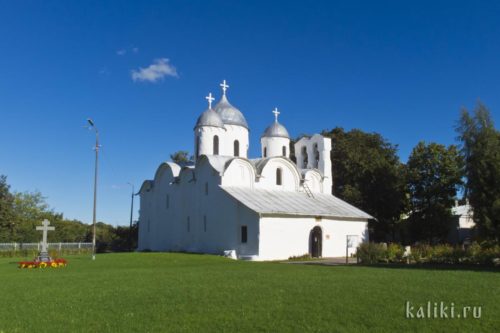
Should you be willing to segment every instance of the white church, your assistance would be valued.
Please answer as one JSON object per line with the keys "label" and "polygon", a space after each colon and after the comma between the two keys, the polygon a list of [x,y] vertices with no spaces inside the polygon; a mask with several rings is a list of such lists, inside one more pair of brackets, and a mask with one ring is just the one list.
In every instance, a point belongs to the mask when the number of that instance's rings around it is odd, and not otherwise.
{"label": "white church", "polygon": [[160,163],[153,180],[145,180],[139,192],[140,207],[138,250],[192,252],[196,253],[229,254],[234,258],[250,260],[278,260],[309,254],[314,257],[338,257],[355,252],[357,244],[368,240],[368,220],[373,217],[332,195],[331,155],[331,140],[318,134],[302,138],[294,144],[297,164],[290,159],[290,137],[288,131],[278,120],[279,110],[274,110],[275,119],[265,130],[261,136],[261,158],[248,158],[249,128],[244,115],[227,100],[227,86],[225,79],[222,85],[222,98],[212,109],[212,94],[207,97],[209,107],[199,117],[194,127],[194,163],[182,166],[172,162]]}

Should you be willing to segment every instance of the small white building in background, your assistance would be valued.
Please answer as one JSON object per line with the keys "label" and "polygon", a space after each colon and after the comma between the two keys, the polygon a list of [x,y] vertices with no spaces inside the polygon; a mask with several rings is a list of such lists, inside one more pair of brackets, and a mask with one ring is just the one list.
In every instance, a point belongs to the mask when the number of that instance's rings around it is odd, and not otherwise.
{"label": "small white building in background", "polygon": [[471,243],[472,239],[475,235],[474,229],[475,225],[473,218],[473,213],[472,208],[467,201],[465,205],[459,205],[457,202],[452,209],[452,215],[454,216],[454,220],[448,236],[448,242],[456,244]]}
{"label": "small white building in background", "polygon": [[182,166],[169,161],[160,164],[153,179],[145,181],[140,190],[140,209],[138,250],[173,251],[220,254],[230,251],[239,259],[260,260],[274,260],[309,254],[315,257],[332,257],[345,256],[348,237],[350,245],[348,253],[353,254],[358,243],[368,241],[368,220],[371,216],[332,195],[332,183],[330,154],[331,140],[318,134],[302,138],[294,144],[297,165],[290,158],[290,137],[285,127],[278,122],[279,111],[274,110],[275,119],[261,136],[261,158],[248,158],[249,138],[249,129],[243,113],[229,103],[226,94],[227,85],[224,81],[221,85],[223,92],[221,100],[212,108],[212,98],[209,94],[209,108],[199,116],[194,128],[194,164]]}

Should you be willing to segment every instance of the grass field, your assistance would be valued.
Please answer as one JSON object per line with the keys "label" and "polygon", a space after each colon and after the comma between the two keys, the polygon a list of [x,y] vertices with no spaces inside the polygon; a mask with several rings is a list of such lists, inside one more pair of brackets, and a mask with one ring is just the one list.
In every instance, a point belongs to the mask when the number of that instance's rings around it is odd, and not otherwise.
{"label": "grass field", "polygon": [[[218,332],[253,331],[288,332],[322,331],[329,332],[404,332],[408,331],[493,332],[500,327],[500,272],[488,271],[365,267],[357,266],[320,266],[274,263],[261,263],[234,261],[216,256],[160,253],[100,254],[94,263],[87,257],[68,257],[69,267],[58,269],[18,269],[14,259],[0,259],[0,332],[160,332],[171,331]],[[430,301],[454,303],[456,308],[466,305],[482,307],[481,319],[405,319],[405,301],[421,306]]]}

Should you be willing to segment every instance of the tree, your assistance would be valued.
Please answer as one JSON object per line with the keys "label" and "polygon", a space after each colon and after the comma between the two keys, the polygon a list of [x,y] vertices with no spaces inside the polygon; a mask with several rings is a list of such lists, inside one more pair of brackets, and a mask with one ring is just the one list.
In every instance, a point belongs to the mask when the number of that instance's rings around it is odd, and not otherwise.
{"label": "tree", "polygon": [[455,202],[457,191],[462,182],[462,159],[456,146],[446,147],[440,144],[419,142],[410,155],[407,165],[407,175],[408,186],[411,196],[411,212],[409,218],[413,240],[418,241],[425,240],[431,242],[436,240],[441,241],[445,240],[452,224],[453,220],[451,209]]}
{"label": "tree", "polygon": [[[70,220],[63,218],[63,214],[55,214],[50,223],[55,226],[55,231],[49,234],[49,240],[55,242],[84,242],[88,239],[90,241],[91,230],[92,230],[91,226],[77,220]],[[40,235],[38,235],[39,240]]]}
{"label": "tree", "polygon": [[193,156],[190,157],[188,151],[177,151],[170,155],[171,160],[176,163],[180,165],[184,165],[188,163],[193,161]]}
{"label": "tree", "polygon": [[0,175],[0,242],[5,242],[9,241],[14,234],[13,213],[13,203],[14,199],[10,191],[10,187],[7,183],[7,179],[5,175]]}
{"label": "tree", "polygon": [[354,129],[348,132],[341,128],[336,128],[328,132],[323,131],[322,135],[332,138],[332,149],[331,156],[332,164],[333,194],[358,207],[375,217],[376,221],[371,221],[372,236],[375,240],[396,239],[397,225],[406,209],[407,205],[407,199],[404,174],[404,166],[400,163],[397,153],[397,146],[391,144],[378,133],[366,133],[358,129]]}
{"label": "tree", "polygon": [[[0,242],[19,242],[28,243],[40,241],[41,233],[35,229],[44,219],[48,219],[53,226],[55,226],[55,231],[48,233],[48,242],[90,242],[92,239],[92,227],[77,220],[69,220],[64,218],[63,214],[54,212],[49,206],[44,196],[39,191],[31,192],[17,192],[11,193],[5,176],[0,176]],[[133,225],[132,230],[128,227],[115,227],[98,221],[97,226],[97,239],[98,251],[119,251],[130,250],[132,246],[136,246],[138,229],[137,224]]]}
{"label": "tree", "polygon": [[[41,193],[36,191],[32,193],[26,192],[21,193],[19,192],[13,194],[14,198],[13,210],[14,212],[14,221],[16,232],[16,237],[11,237],[10,241],[21,242],[38,242],[40,237],[40,232],[36,231],[36,226],[40,224],[44,219],[49,219],[53,225],[54,219],[53,220],[54,213],[49,208],[45,198]],[[49,233],[50,237],[53,237],[53,233]]]}
{"label": "tree", "polygon": [[461,143],[462,152],[465,162],[465,176],[466,180],[465,189],[465,194],[469,201],[473,211],[473,215],[476,226],[479,233],[483,238],[488,239],[500,240],[500,132],[495,129],[494,124],[489,111],[483,104],[478,103],[473,113],[469,113],[466,109],[462,110],[461,116],[458,125],[456,129],[459,135],[458,139]]}
{"label": "tree", "polygon": [[114,251],[130,251],[137,248],[138,228],[138,224],[134,222],[131,229],[129,226],[117,226],[115,229],[116,238],[112,243],[110,248]]}

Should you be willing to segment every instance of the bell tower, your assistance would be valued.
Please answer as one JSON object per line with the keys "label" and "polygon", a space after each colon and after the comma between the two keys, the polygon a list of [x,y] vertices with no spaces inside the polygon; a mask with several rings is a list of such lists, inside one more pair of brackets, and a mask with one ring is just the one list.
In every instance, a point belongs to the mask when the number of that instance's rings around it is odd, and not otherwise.
{"label": "bell tower", "polygon": [[304,137],[297,141],[294,146],[298,169],[316,169],[323,175],[323,189],[324,193],[331,193],[332,184],[332,178],[331,149],[331,138],[326,138],[319,134],[316,134],[311,137]]}

